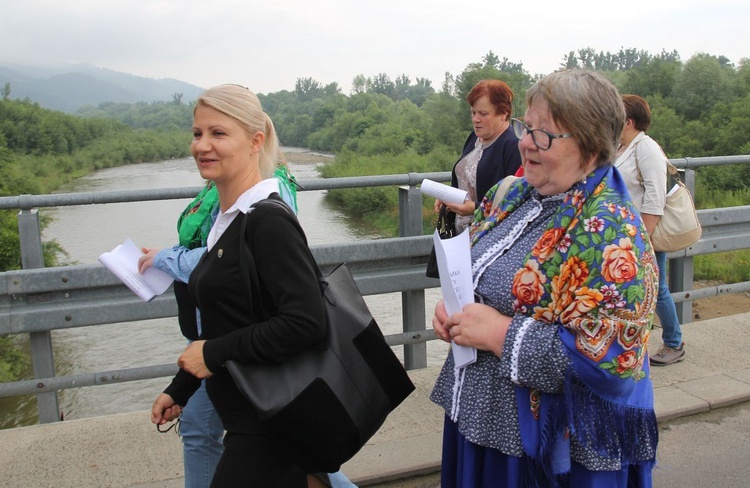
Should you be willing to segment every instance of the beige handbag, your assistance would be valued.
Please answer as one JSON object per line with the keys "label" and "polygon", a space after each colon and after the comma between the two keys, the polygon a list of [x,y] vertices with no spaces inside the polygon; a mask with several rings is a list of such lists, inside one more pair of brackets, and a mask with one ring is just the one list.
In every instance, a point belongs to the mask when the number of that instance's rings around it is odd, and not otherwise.
{"label": "beige handbag", "polygon": [[[676,167],[667,159],[667,171],[674,181],[674,185],[667,195],[664,211],[650,237],[655,251],[672,252],[681,250],[690,246],[699,240],[702,234],[702,230],[691,193],[681,180]],[[643,186],[643,180],[639,166],[636,151],[635,160],[639,181]]]}

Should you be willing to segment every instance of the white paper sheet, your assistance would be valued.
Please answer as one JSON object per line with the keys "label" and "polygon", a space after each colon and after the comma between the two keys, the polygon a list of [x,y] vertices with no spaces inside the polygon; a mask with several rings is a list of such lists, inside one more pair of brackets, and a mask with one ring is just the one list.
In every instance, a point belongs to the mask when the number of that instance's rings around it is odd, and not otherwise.
{"label": "white paper sheet", "polygon": [[139,297],[147,302],[166,291],[174,280],[166,273],[150,266],[142,275],[138,271],[138,260],[142,253],[138,247],[128,238],[126,241],[115,247],[112,251],[103,253],[99,257],[99,261],[114,274]]}
{"label": "white paper sheet", "polygon": [[[443,298],[446,310],[449,315],[460,312],[465,304],[474,303],[474,297],[471,270],[471,262],[469,236],[469,232],[467,228],[460,235],[447,239],[440,239],[439,234],[436,230],[433,237]],[[452,349],[456,367],[463,367],[476,361],[476,349],[472,347],[462,346],[452,343]]]}
{"label": "white paper sheet", "polygon": [[457,204],[464,203],[468,195],[468,194],[465,190],[461,190],[445,184],[439,183],[429,179],[423,179],[420,189],[422,194],[441,200],[446,203]]}

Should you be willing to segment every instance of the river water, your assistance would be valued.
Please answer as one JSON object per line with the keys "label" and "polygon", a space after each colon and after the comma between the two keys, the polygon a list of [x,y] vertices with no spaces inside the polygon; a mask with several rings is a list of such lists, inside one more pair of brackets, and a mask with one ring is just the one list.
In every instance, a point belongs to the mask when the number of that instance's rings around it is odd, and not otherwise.
{"label": "river water", "polygon": [[[65,261],[71,264],[94,264],[102,252],[110,250],[129,237],[139,246],[156,247],[172,246],[177,241],[176,218],[190,200],[185,200],[73,206],[41,210],[41,214],[53,217],[53,221],[44,231],[44,240],[55,239],[69,254]],[[57,375],[79,374],[169,363],[176,360],[185,345],[175,318],[169,318],[53,331],[53,346]],[[120,190],[197,186],[203,184],[192,158],[153,163],[145,163],[101,170],[78,180],[60,191],[65,192],[101,192]],[[153,400],[169,382],[169,378],[153,379],[109,385],[65,390],[58,394],[60,407],[66,420],[149,409]],[[325,199],[325,191],[300,191],[298,195],[299,218],[311,244],[332,243],[379,237],[362,225],[340,212]],[[385,335],[402,332],[401,294],[395,293],[364,297]],[[0,429],[36,423],[36,401],[33,395],[0,399]],[[301,163],[294,160],[310,161],[307,151],[285,148],[293,174],[300,180],[318,178],[317,163]],[[428,364],[441,364],[448,347],[437,340],[428,343]],[[428,328],[433,305],[439,298],[439,290],[427,290],[426,309]],[[402,348],[397,346],[396,351],[401,358]]]}

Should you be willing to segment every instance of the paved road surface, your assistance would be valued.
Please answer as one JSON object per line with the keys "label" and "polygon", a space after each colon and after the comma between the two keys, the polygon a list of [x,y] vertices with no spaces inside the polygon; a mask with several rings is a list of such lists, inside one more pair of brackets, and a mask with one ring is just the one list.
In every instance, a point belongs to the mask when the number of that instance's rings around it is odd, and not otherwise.
{"label": "paved road surface", "polygon": [[[658,450],[658,466],[654,471],[654,488],[750,488],[750,404],[743,404],[724,408],[671,421],[660,426],[660,442]],[[373,488],[439,488],[440,484],[438,474],[403,481],[373,485]]]}
{"label": "paved road surface", "polygon": [[[654,488],[688,487],[750,488],[750,363],[747,352],[750,348],[750,312],[685,325],[683,329],[688,355],[684,362],[651,371],[655,389],[655,408],[662,429]],[[144,411],[11,429],[0,430],[0,488],[32,487],[39,488],[178,488],[184,486],[180,441],[177,435],[159,434],[148,420],[148,412]],[[438,368],[427,368],[409,372],[418,388],[389,418],[380,430],[358,455],[344,465],[343,471],[362,486],[382,488],[434,488],[439,485],[435,474],[439,469],[443,412],[428,399]],[[655,333],[649,346],[653,354],[661,341]],[[424,475],[430,475],[407,483],[405,478]]]}
{"label": "paved road surface", "polygon": [[693,487],[732,488],[750,488],[750,404],[744,403],[738,405],[719,409],[709,412],[674,420],[660,426],[660,441],[657,453],[659,466],[654,470],[654,488],[689,488]]}

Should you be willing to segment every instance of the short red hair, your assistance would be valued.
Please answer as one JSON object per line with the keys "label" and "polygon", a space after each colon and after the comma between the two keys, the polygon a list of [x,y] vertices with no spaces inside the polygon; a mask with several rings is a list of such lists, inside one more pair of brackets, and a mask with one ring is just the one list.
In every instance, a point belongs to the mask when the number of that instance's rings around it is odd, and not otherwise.
{"label": "short red hair", "polygon": [[473,106],[480,97],[487,95],[490,103],[494,106],[497,115],[506,114],[509,119],[512,113],[513,91],[504,81],[494,79],[480,80],[471,90],[466,99],[470,106]]}

